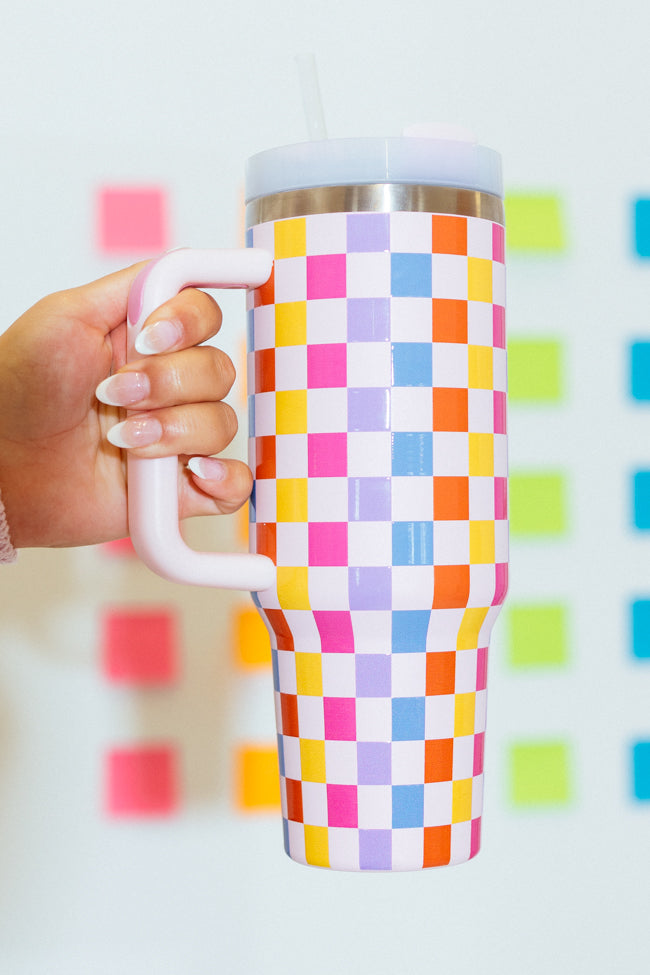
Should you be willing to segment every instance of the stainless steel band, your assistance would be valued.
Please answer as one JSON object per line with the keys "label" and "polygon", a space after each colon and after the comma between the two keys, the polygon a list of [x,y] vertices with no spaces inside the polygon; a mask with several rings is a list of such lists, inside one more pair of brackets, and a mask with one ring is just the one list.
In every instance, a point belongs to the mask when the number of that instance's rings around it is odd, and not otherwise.
{"label": "stainless steel band", "polygon": [[411,211],[479,217],[504,224],[504,202],[497,196],[477,191],[441,186],[382,183],[371,184],[309,188],[279,193],[253,200],[246,207],[246,226],[251,227],[265,222],[322,213]]}

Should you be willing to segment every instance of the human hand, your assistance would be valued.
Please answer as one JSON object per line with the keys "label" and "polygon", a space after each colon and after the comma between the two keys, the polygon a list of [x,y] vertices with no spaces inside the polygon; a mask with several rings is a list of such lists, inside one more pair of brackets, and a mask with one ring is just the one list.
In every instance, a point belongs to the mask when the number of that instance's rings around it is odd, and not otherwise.
{"label": "human hand", "polygon": [[[83,546],[128,535],[124,448],[141,457],[179,456],[179,500],[181,517],[233,512],[249,497],[253,479],[247,466],[240,461],[209,458],[230,444],[238,428],[235,413],[223,400],[232,386],[236,373],[228,356],[213,347],[193,347],[219,332],[222,312],[209,294],[188,288],[161,306],[147,320],[140,339],[140,350],[153,353],[126,364],[126,312],[129,289],[143,263],[114,273],[84,286],[53,294],[39,301],[0,336],[0,487],[14,547]],[[193,465],[203,476],[190,472],[185,463],[196,454],[203,458]]]}

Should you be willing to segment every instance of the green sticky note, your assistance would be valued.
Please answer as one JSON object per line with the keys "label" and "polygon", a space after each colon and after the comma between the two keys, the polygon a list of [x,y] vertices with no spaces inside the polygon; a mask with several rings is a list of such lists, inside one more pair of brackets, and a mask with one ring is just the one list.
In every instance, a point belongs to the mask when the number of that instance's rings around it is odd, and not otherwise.
{"label": "green sticky note", "polygon": [[562,535],[567,531],[566,488],[564,475],[553,472],[536,472],[534,473],[513,473],[510,477],[510,525],[512,535],[529,537]]}
{"label": "green sticky note", "polygon": [[515,743],[510,748],[510,798],[514,805],[531,807],[567,805],[572,797],[570,760],[568,744],[562,741],[532,741]]}
{"label": "green sticky note", "polygon": [[555,194],[513,192],[505,195],[506,232],[506,243],[509,251],[516,252],[547,254],[554,254],[564,251],[566,244],[562,208],[560,200]]}
{"label": "green sticky note", "polygon": [[515,339],[508,341],[508,395],[511,403],[542,403],[547,404],[560,401],[562,397],[562,347],[559,341],[547,339]]}
{"label": "green sticky note", "polygon": [[568,660],[567,611],[563,605],[515,605],[509,608],[506,618],[506,625],[508,637],[508,661],[513,668],[557,667],[565,666]]}

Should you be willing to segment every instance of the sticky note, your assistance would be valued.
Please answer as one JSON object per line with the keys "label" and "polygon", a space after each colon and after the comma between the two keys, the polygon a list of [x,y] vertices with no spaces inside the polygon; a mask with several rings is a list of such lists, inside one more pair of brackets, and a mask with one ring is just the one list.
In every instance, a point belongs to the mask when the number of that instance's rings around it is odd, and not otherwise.
{"label": "sticky note", "polygon": [[178,762],[174,747],[167,745],[112,749],[107,755],[105,770],[105,795],[107,812],[114,817],[151,817],[168,815],[177,809],[179,801]]}
{"label": "sticky note", "polygon": [[562,604],[518,605],[511,605],[506,615],[506,622],[509,664],[514,668],[530,668],[561,667],[566,665],[569,657],[567,608]]}
{"label": "sticky note", "polygon": [[568,744],[564,741],[549,740],[545,741],[530,741],[514,743],[510,748],[509,757],[510,762],[509,771],[510,799],[515,806],[530,807],[562,806],[569,803],[572,797],[570,757]]}
{"label": "sticky note", "polygon": [[512,474],[510,478],[510,523],[512,536],[533,537],[560,536],[566,532],[568,519],[566,478],[562,473],[552,472],[521,472]]}
{"label": "sticky note", "polygon": [[631,603],[631,647],[633,656],[642,659],[650,659],[650,599],[638,599]]}
{"label": "sticky note", "polygon": [[646,198],[637,198],[633,204],[633,238],[634,250],[637,256],[645,259],[650,257],[650,199]]}
{"label": "sticky note", "polygon": [[532,254],[558,254],[566,248],[566,239],[562,206],[559,197],[554,193],[512,192],[506,194],[505,201],[506,227],[506,244],[509,251]]}
{"label": "sticky note", "polygon": [[234,654],[236,663],[245,668],[271,667],[271,648],[269,634],[257,610],[253,606],[237,609],[233,617],[234,639]]}
{"label": "sticky note", "polygon": [[105,611],[101,621],[101,654],[104,673],[108,680],[125,684],[152,685],[168,684],[176,680],[178,673],[179,641],[176,615],[174,610],[163,607],[148,609],[114,609]]}
{"label": "sticky note", "polygon": [[239,809],[252,812],[276,811],[280,806],[280,793],[278,759],[276,745],[242,745],[237,748],[235,755],[235,800]]}
{"label": "sticky note", "polygon": [[632,766],[633,795],[635,799],[646,802],[650,801],[650,741],[638,741],[633,745],[631,750]]}
{"label": "sticky note", "polygon": [[97,240],[100,251],[107,253],[125,252],[144,253],[155,253],[167,249],[169,245],[168,211],[167,194],[161,187],[109,187],[100,188],[97,197]]}
{"label": "sticky note", "polygon": [[561,343],[553,339],[539,339],[515,338],[508,341],[508,395],[511,403],[549,404],[558,402],[562,399],[563,391],[562,361],[563,351]]}
{"label": "sticky note", "polygon": [[629,349],[630,367],[630,391],[633,398],[642,401],[650,401],[650,342],[640,341],[631,344]]}
{"label": "sticky note", "polygon": [[635,527],[642,531],[646,531],[650,530],[650,471],[645,470],[643,471],[637,471],[633,476],[633,522]]}

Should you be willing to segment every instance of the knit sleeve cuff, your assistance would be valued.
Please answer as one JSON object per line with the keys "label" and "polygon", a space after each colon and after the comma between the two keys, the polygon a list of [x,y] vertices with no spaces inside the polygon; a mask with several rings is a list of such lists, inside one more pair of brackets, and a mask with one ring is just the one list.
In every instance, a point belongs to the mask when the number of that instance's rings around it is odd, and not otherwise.
{"label": "knit sleeve cuff", "polygon": [[2,503],[2,499],[0,494],[0,564],[5,564],[15,562],[17,557],[17,553],[12,544],[4,507]]}

